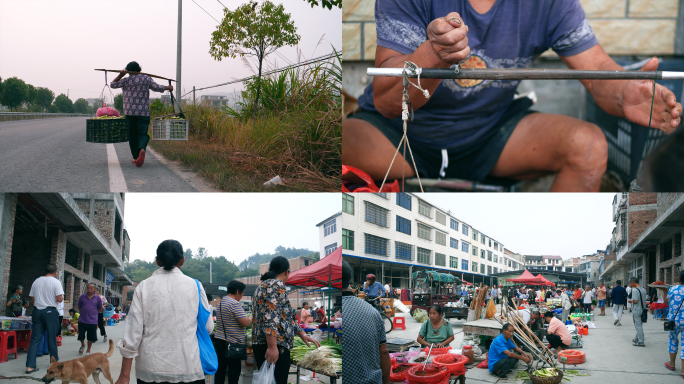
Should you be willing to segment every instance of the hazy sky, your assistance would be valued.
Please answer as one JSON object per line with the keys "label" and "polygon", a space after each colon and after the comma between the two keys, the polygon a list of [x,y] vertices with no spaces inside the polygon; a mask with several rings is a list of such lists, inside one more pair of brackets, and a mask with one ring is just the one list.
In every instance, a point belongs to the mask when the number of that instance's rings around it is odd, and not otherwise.
{"label": "hazy sky", "polygon": [[[0,0],[0,77],[4,79],[15,76],[37,87],[49,87],[56,95],[69,92],[70,100],[99,97],[105,83],[103,72],[95,72],[94,68],[123,69],[129,61],[137,61],[144,72],[176,79],[177,16],[178,0]],[[230,9],[236,8],[248,0],[183,0],[182,43],[182,87],[186,92],[192,90],[193,85],[199,88],[253,75],[241,59],[214,60],[209,54],[211,34],[219,24],[206,13],[221,21],[223,17],[223,4]],[[293,63],[298,61],[297,48],[301,51],[304,60],[324,55],[333,52],[331,45],[341,51],[341,9],[328,10],[319,6],[312,9],[304,0],[273,0],[275,4],[284,4],[286,12],[290,13],[301,38],[298,47],[284,47],[277,51]],[[197,92],[197,97],[202,94],[231,92],[242,87],[240,83]],[[274,53],[266,58],[281,67],[289,64]],[[159,84],[167,85],[166,80],[156,79]],[[108,74],[109,83],[117,75]],[[151,96],[158,97],[161,93],[151,92]]]}
{"label": "hazy sky", "polygon": [[211,256],[223,256],[237,264],[255,253],[272,253],[277,246],[303,248],[319,251],[319,236],[317,224],[329,216],[328,212],[339,212],[341,208],[340,194],[334,193],[277,194],[271,193],[127,193],[125,197],[124,221],[131,240],[130,260],[141,259],[149,262],[155,259],[157,245],[168,238],[178,240],[185,249],[190,248],[194,252],[200,247],[206,248]]}
{"label": "hazy sky", "polygon": [[612,221],[612,203],[615,193],[593,193],[587,194],[573,193],[563,194],[541,193],[464,194],[444,193],[418,194],[432,204],[451,211],[453,215],[471,225],[483,233],[501,242],[509,250],[525,255],[558,255],[565,259],[594,253],[598,250],[604,250],[610,242],[614,225]]}

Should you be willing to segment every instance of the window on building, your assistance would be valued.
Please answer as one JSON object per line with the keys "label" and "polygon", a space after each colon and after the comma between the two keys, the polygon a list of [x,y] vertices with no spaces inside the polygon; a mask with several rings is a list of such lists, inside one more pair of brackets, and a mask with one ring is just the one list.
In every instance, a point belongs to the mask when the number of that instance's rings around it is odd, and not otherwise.
{"label": "window on building", "polygon": [[383,198],[388,199],[388,197],[387,193],[375,193],[379,196]]}
{"label": "window on building", "polygon": [[117,244],[121,245],[122,220],[117,210],[115,210],[115,223],[114,234],[114,238],[117,243]]}
{"label": "window on building", "polygon": [[487,266],[487,274],[490,275],[492,274],[492,266]]}
{"label": "window on building", "polygon": [[411,211],[411,196],[406,193],[397,193],[396,196],[396,204],[410,211]]}
{"label": "window on building", "polygon": [[462,263],[461,267],[463,267],[460,269],[467,271],[468,271],[468,260],[464,259],[462,259],[461,263]]}
{"label": "window on building", "polygon": [[458,258],[456,257],[450,256],[450,266],[451,268],[458,269]]}
{"label": "window on building", "polygon": [[97,262],[93,262],[93,271],[92,275],[94,279],[101,280],[102,278],[102,273],[101,275],[102,270],[102,266],[98,263]]}
{"label": "window on building", "polygon": [[473,272],[477,273],[478,271],[478,263],[476,262],[472,262],[472,272]]}
{"label": "window on building", "polygon": [[481,243],[486,245],[486,239],[485,235],[481,234],[480,235]]}
{"label": "window on building", "polygon": [[469,251],[469,243],[462,241],[461,243],[461,247],[462,251],[468,253]]}
{"label": "window on building", "polygon": [[492,241],[493,240],[489,239],[489,247],[492,247]]}
{"label": "window on building", "polygon": [[387,239],[369,234],[365,234],[365,253],[370,254],[382,256],[388,256],[388,252],[387,247],[388,241]]}
{"label": "window on building", "polygon": [[494,250],[497,251],[498,251],[498,243],[495,242],[494,245]]}
{"label": "window on building", "polygon": [[427,240],[432,240],[431,235],[431,228],[428,226],[418,223],[417,228],[418,226],[418,237]]}
{"label": "window on building", "polygon": [[438,253],[435,253],[435,265],[440,266],[446,266],[446,255]]}
{"label": "window on building", "polygon": [[492,261],[492,253],[491,251],[487,253],[489,254],[487,255],[488,257],[487,256],[488,261]]}
{"label": "window on building", "polygon": [[480,255],[481,259],[485,259],[485,250],[483,249],[480,251]]}
{"label": "window on building", "polygon": [[438,231],[435,231],[435,242],[440,245],[446,245],[446,234],[443,233]]}
{"label": "window on building", "polygon": [[368,222],[379,225],[379,226],[388,227],[387,221],[388,211],[387,209],[381,207],[371,203],[365,200],[366,207],[366,211],[365,220]]}
{"label": "window on building", "polygon": [[420,214],[427,217],[432,218],[431,211],[431,206],[427,203],[422,200],[419,200],[419,214]]}
{"label": "window on building", "polygon": [[498,273],[498,268],[497,267],[493,267],[493,270],[494,274]]}
{"label": "window on building", "polygon": [[80,269],[80,266],[78,260],[78,255],[79,251],[78,247],[67,240],[66,246],[65,259],[65,263],[75,268]]}
{"label": "window on building", "polygon": [[336,248],[337,250],[337,243],[334,243],[325,247],[325,254],[326,256],[333,252]]}
{"label": "window on building", "polygon": [[445,216],[442,212],[436,211],[436,215],[435,218],[437,222],[441,224],[446,226],[446,214]]}
{"label": "window on building", "polygon": [[342,211],[349,214],[354,215],[354,197],[351,195],[342,193]]}
{"label": "window on building", "polygon": [[474,246],[472,248],[472,254],[473,256],[477,256],[478,254],[478,247]]}
{"label": "window on building", "polygon": [[398,216],[396,216],[396,230],[399,232],[405,233],[406,234],[411,235],[411,221],[405,218]]}
{"label": "window on building", "polygon": [[481,263],[480,264],[480,274],[485,274],[485,264]]}
{"label": "window on building", "polygon": [[418,247],[417,250],[417,262],[420,263],[424,264],[431,265],[431,252],[430,250]]}
{"label": "window on building", "polygon": [[456,220],[452,219],[450,219],[450,226],[452,230],[458,231],[458,222]]}
{"label": "window on building", "polygon": [[467,225],[463,224],[462,227],[462,233],[467,236],[469,231],[469,227]]}
{"label": "window on building", "polygon": [[478,240],[478,232],[474,230],[473,229],[472,239],[477,242]]}
{"label": "window on building", "polygon": [[333,219],[324,224],[324,236],[327,236],[331,234],[336,232],[336,221],[337,220]]}
{"label": "window on building", "polygon": [[395,257],[398,259],[410,261],[414,260],[414,249],[413,245],[408,244],[400,242],[395,242]]}
{"label": "window on building", "polygon": [[455,248],[453,249],[458,249],[458,240],[450,237],[450,247]]}
{"label": "window on building", "polygon": [[343,242],[342,245],[343,249],[352,250],[354,250],[354,231],[343,229],[342,232],[342,238]]}

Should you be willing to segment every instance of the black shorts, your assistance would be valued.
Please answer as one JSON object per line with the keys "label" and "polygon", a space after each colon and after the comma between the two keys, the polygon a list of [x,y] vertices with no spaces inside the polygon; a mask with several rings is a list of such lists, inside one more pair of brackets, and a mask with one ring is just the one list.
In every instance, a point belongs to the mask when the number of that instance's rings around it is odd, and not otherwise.
{"label": "black shorts", "polygon": [[[529,98],[523,97],[512,102],[502,117],[488,133],[469,145],[467,150],[446,150],[448,159],[448,165],[443,168],[445,161],[443,153],[445,150],[425,147],[417,143],[411,143],[411,148],[416,165],[416,170],[421,177],[432,178],[455,178],[476,181],[484,181],[496,164],[507,142],[518,123],[527,115],[536,112],[528,110],[532,106],[532,102]],[[391,121],[376,111],[361,110],[350,117],[367,121],[378,129],[386,136],[396,148],[403,137],[403,130],[394,126]],[[407,149],[406,158],[409,164],[413,164]],[[444,176],[439,174],[444,169]]]}
{"label": "black shorts", "polygon": [[88,324],[79,322],[78,325],[79,334],[78,336],[78,340],[85,340],[87,335],[87,340],[90,341],[95,342],[98,340],[97,337],[98,324]]}

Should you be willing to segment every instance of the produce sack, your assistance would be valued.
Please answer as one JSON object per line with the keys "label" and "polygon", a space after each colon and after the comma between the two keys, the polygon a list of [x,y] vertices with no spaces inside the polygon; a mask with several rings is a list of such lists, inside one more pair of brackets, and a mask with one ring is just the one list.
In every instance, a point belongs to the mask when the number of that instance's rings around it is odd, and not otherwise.
{"label": "produce sack", "polygon": [[428,315],[426,311],[422,309],[416,309],[413,316],[415,320],[419,323],[423,323],[428,320]]}
{"label": "produce sack", "polygon": [[478,364],[477,365],[478,368],[488,368],[488,360],[486,357],[483,361]]}
{"label": "produce sack", "polygon": [[96,117],[107,116],[111,116],[120,117],[120,116],[119,112],[115,109],[110,107],[103,107],[98,109],[96,112]]}
{"label": "produce sack", "polygon": [[491,298],[488,303],[486,309],[486,318],[494,318],[496,314],[496,305],[493,299],[494,298]]}

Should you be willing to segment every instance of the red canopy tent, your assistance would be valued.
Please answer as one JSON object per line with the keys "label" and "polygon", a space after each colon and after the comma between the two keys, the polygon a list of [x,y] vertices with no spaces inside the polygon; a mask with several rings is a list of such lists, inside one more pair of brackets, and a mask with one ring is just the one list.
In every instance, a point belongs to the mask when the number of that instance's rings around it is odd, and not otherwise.
{"label": "red canopy tent", "polygon": [[[290,285],[304,287],[309,287],[313,286],[318,287],[328,287],[328,330],[330,330],[331,300],[331,288],[335,288],[342,289],[342,247],[339,247],[327,256],[315,263],[291,273],[286,283]],[[328,338],[330,338],[330,332],[328,332]]]}
{"label": "red canopy tent", "polygon": [[543,284],[549,286],[555,287],[555,284],[550,281],[542,276],[540,273],[537,277],[542,279],[543,280]]}
{"label": "red canopy tent", "polygon": [[518,278],[511,279],[507,279],[508,282],[512,282],[520,284],[534,284],[536,285],[544,283],[542,279],[532,274],[526,269],[525,270]]}
{"label": "red canopy tent", "polygon": [[286,283],[290,285],[304,287],[308,286],[323,287],[332,287],[342,289],[342,247],[339,247],[327,256],[315,263],[291,273]]}

